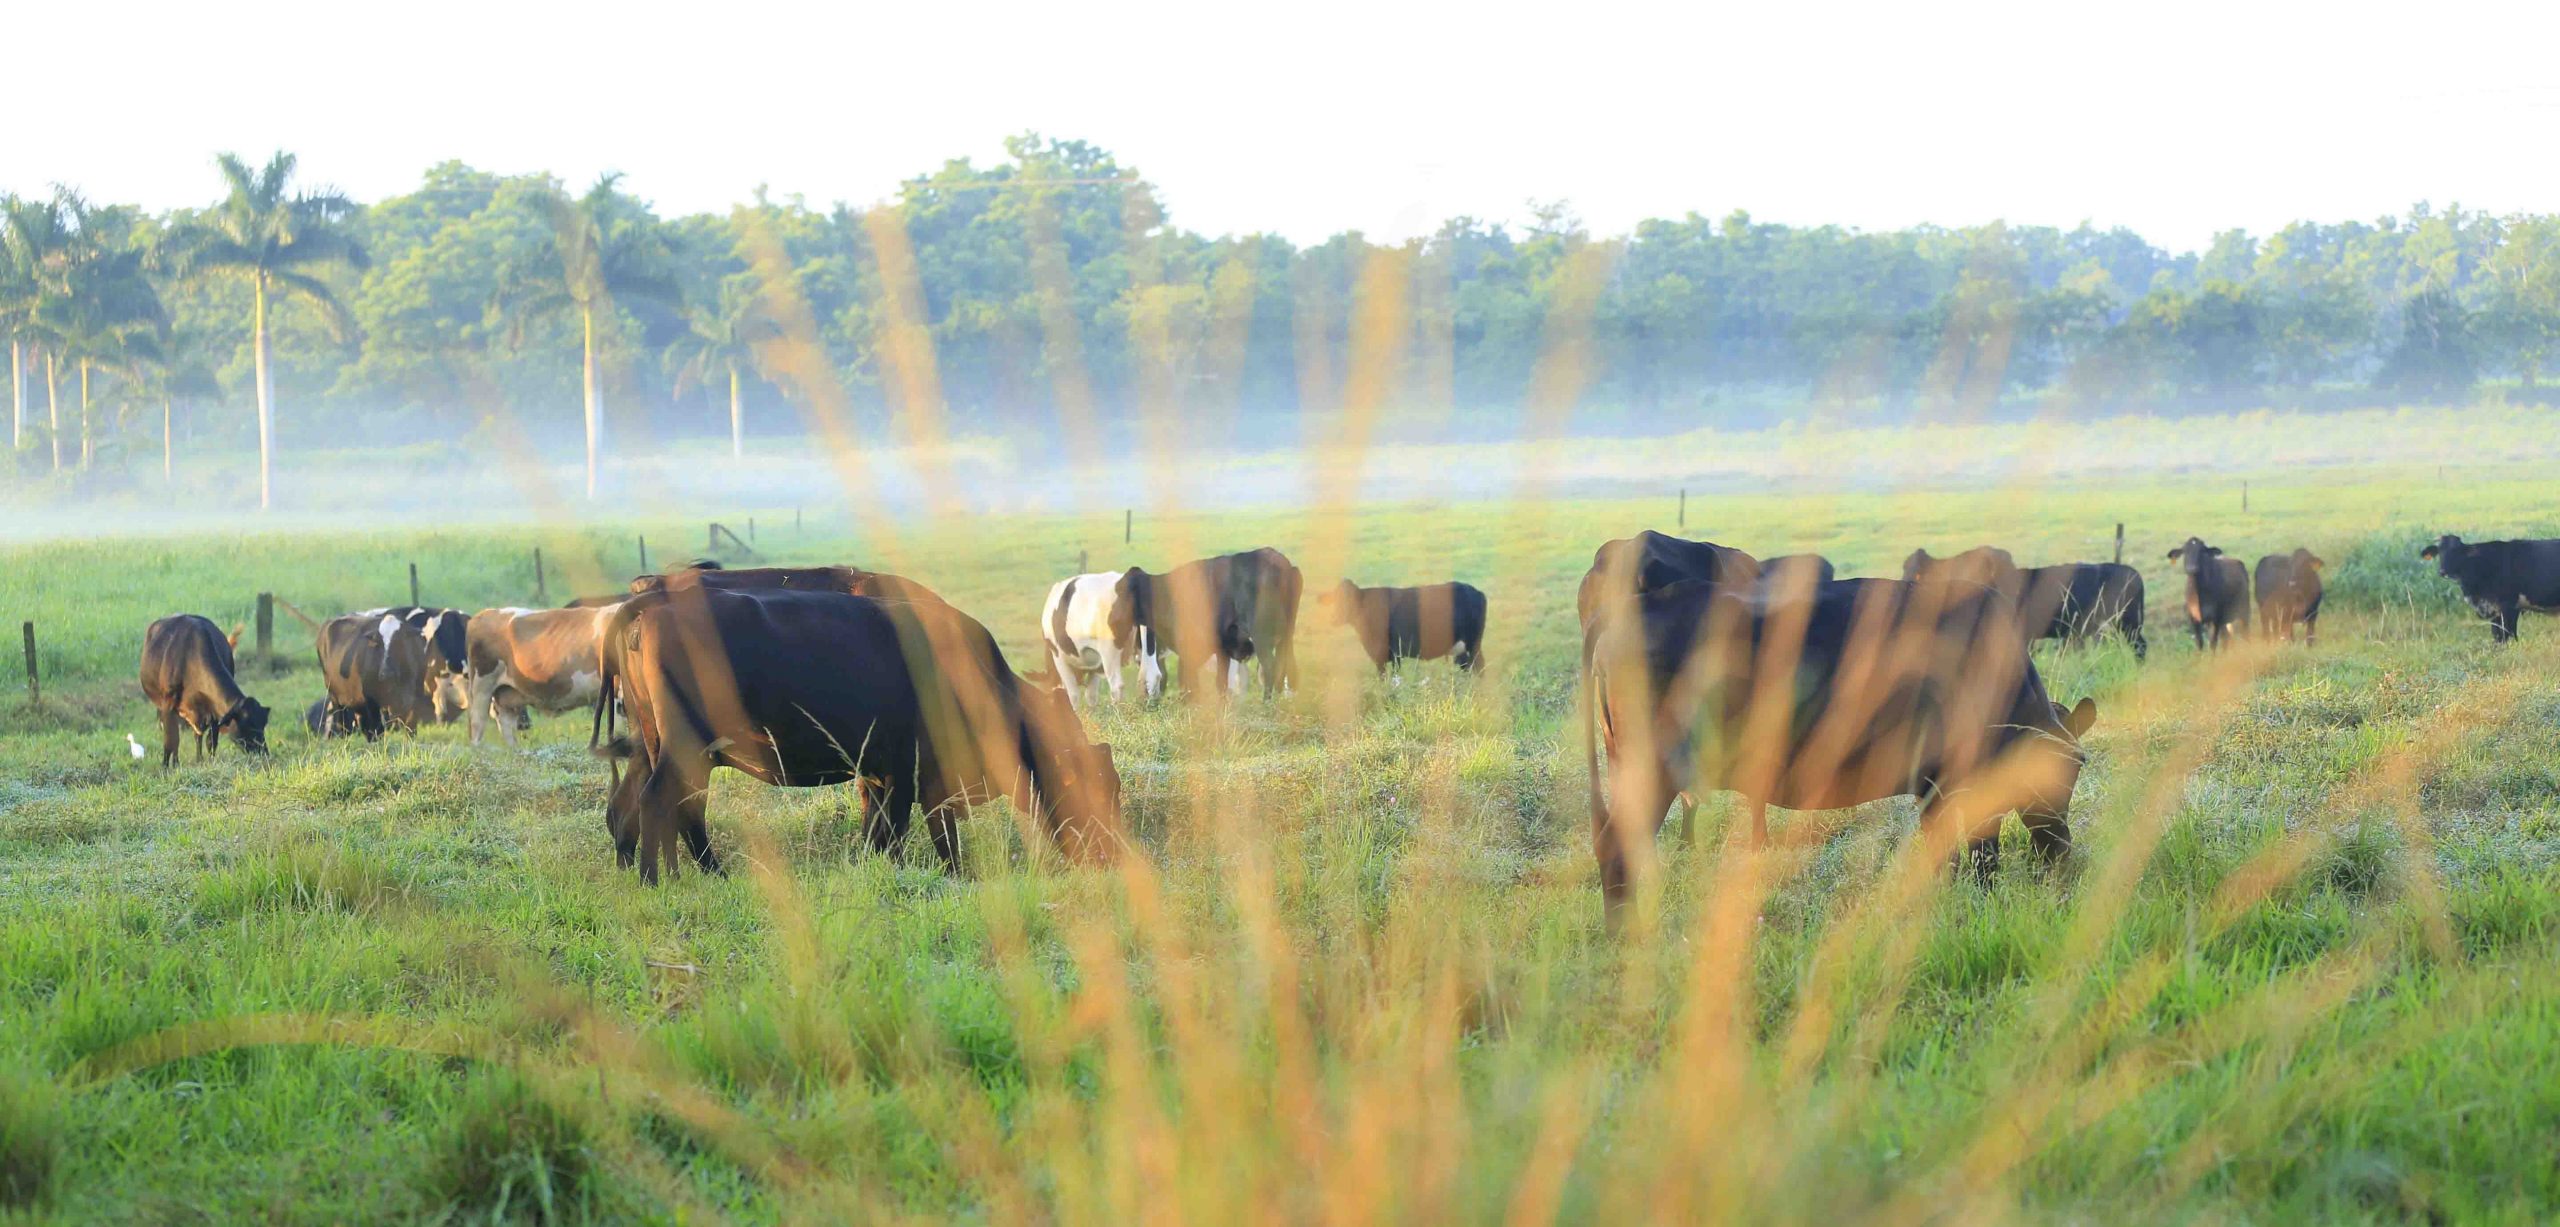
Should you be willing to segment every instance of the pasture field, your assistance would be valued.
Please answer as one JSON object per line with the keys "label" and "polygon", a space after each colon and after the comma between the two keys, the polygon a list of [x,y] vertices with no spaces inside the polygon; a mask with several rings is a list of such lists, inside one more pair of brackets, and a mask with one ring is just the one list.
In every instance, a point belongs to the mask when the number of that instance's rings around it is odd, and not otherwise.
{"label": "pasture field", "polygon": [[[552,599],[628,575],[636,532],[663,564],[706,516],[569,531],[475,528],[111,538],[0,546],[0,619],[38,623],[45,699],[0,698],[0,1215],[72,1222],[475,1220],[1176,1222],[2549,1221],[2560,1207],[2560,621],[2533,619],[2502,649],[2415,553],[2432,535],[2560,535],[2547,474],[2424,467],[2253,478],[2247,513],[2227,475],[2002,491],[1692,496],[1687,531],[1766,554],[1819,549],[1849,574],[1894,574],[1908,550],[2003,543],[2024,563],[2106,558],[2116,521],[2150,585],[2151,661],[2114,644],[2036,653],[2055,696],[2101,704],[2073,816],[2079,851],[2052,871],[2016,855],[1991,882],[1955,881],[1914,856],[1915,805],[1772,815],[1776,847],[1744,849],[1710,801],[1686,842],[1668,832],[1659,911],[1618,941],[1602,933],[1575,728],[1573,586],[1600,540],[1673,523],[1670,498],[1141,517],[1126,548],[1117,514],[808,525],[766,511],[760,543],[774,561],[851,561],[915,576],[983,619],[1026,670],[1041,594],[1087,550],[1097,570],[1275,544],[1319,585],[1469,579],[1492,599],[1485,678],[1425,665],[1387,687],[1309,604],[1299,628],[1308,684],[1278,703],[1105,708],[1141,855],[1108,869],[1064,868],[991,805],[965,823],[966,873],[857,855],[848,795],[715,777],[711,826],[733,870],[646,890],[612,865],[584,717],[538,719],[524,752],[469,747],[455,726],[376,746],[313,741],[297,718],[319,691],[306,633],[280,612],[281,670],[248,665],[247,689],[277,710],[273,755],[159,768],[127,758],[124,733],[157,744],[133,675],[143,625],[179,609],[240,623],[263,588],[316,615],[404,600],[412,560],[429,602],[470,608],[529,600],[533,546],[570,572]],[[2307,544],[2330,560],[2321,644],[2193,651],[2163,552],[2193,532],[2246,559]]]}

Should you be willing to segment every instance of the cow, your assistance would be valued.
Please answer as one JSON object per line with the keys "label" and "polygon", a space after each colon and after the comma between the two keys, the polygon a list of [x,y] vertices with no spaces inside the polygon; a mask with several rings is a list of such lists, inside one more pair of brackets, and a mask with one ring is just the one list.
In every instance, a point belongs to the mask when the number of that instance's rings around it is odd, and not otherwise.
{"label": "cow", "polygon": [[326,697],[312,702],[304,712],[303,722],[307,730],[316,737],[324,739],[334,736],[341,736],[357,731],[353,710],[335,707]]}
{"label": "cow", "polygon": [[438,718],[427,661],[429,649],[425,638],[402,618],[389,612],[368,612],[337,617],[321,625],[315,643],[329,705],[322,725],[332,731],[349,722],[370,741],[379,740],[388,727],[402,728],[414,735],[418,728]]}
{"label": "cow", "polygon": [[1267,548],[1197,560],[1156,575],[1134,567],[1122,573],[1115,587],[1114,602],[1127,602],[1140,663],[1142,688],[1150,699],[1160,696],[1167,680],[1161,657],[1169,652],[1178,658],[1174,684],[1188,692],[1193,671],[1206,667],[1220,692],[1241,690],[1243,663],[1259,660],[1264,696],[1270,697],[1295,680],[1294,632],[1302,590],[1302,574],[1279,550]]}
{"label": "cow", "polygon": [[1317,607],[1334,621],[1352,629],[1382,678],[1403,660],[1452,657],[1459,670],[1470,673],[1482,669],[1486,606],[1485,594],[1470,584],[1454,582],[1407,588],[1389,587],[1364,588],[1345,578],[1333,589],[1319,593]]}
{"label": "cow", "polygon": [[2001,590],[2014,586],[2022,574],[2010,551],[1983,544],[1945,558],[1934,556],[1926,548],[1915,549],[1905,560],[1902,572],[1903,580],[1915,582],[1928,578],[1947,578]]}
{"label": "cow", "polygon": [[234,638],[225,636],[215,623],[199,615],[181,614],[158,619],[147,627],[140,662],[141,689],[160,714],[163,734],[162,767],[173,767],[177,761],[180,724],[195,732],[197,760],[218,751],[223,729],[232,728],[243,751],[265,754],[269,710],[240,689],[235,674]]}
{"label": "cow", "polygon": [[2455,535],[2446,535],[2420,552],[2421,559],[2436,561],[2441,574],[2456,581],[2465,600],[2490,623],[2494,642],[2510,642],[2516,637],[2518,612],[2526,610],[2543,613],[2560,612],[2560,539],[2526,539],[2470,543]]}
{"label": "cow", "polygon": [[2145,584],[2137,569],[2117,562],[2058,564],[2024,569],[2019,573],[2020,627],[2031,639],[2059,639],[2074,647],[2111,629],[2121,633],[2139,662],[2148,656],[2144,632]]}
{"label": "cow", "polygon": [[1119,599],[1123,572],[1101,572],[1068,577],[1051,586],[1040,613],[1040,635],[1060,685],[1080,708],[1090,708],[1095,683],[1102,683],[1116,702],[1122,695],[1124,662],[1138,655],[1134,602]]}
{"label": "cow", "polygon": [[1589,627],[1611,598],[1638,595],[1688,580],[1744,586],[1758,582],[1763,564],[1747,552],[1708,541],[1692,541],[1644,529],[1632,537],[1610,540],[1599,547],[1577,591],[1577,611],[1582,626]]}
{"label": "cow", "polygon": [[1836,578],[1836,568],[1830,560],[1818,554],[1794,554],[1759,561],[1757,584],[1764,592],[1779,593],[1794,591],[1800,586],[1808,591]]}
{"label": "cow", "polygon": [[2191,536],[2180,546],[2167,552],[2167,559],[2180,562],[2186,577],[2186,611],[2197,649],[2206,648],[2209,634],[2212,647],[2221,647],[2227,635],[2246,630],[2249,619],[2249,574],[2243,563],[2223,556],[2223,551]]}
{"label": "cow", "polygon": [[2050,699],[2005,605],[1979,586],[1862,579],[1825,583],[1806,600],[1693,581],[1635,597],[1623,616],[1603,616],[1584,630],[1584,732],[1594,846],[1607,919],[1615,926],[1629,894],[1633,857],[1647,853],[1673,797],[1712,788],[1738,792],[1749,810],[1753,840],[1766,843],[1765,808],[1837,809],[1904,794],[1922,799],[1924,829],[1937,830],[1950,812],[1970,815],[1971,826],[1952,834],[1967,840],[1977,869],[1996,868],[1999,815],[2018,811],[2038,852],[2049,860],[2069,850],[2068,808],[2097,706],[2088,698],[2066,711]]}
{"label": "cow", "polygon": [[482,743],[488,718],[495,715],[509,747],[516,746],[516,733],[527,709],[555,712],[591,707],[598,696],[601,673],[599,654],[602,633],[622,602],[606,606],[562,609],[492,608],[473,614],[466,626],[466,678],[470,742]]}
{"label": "cow", "polygon": [[[720,871],[704,819],[709,771],[723,764],[771,785],[801,788],[856,782],[865,801],[867,842],[877,851],[897,848],[919,803],[945,869],[959,868],[957,808],[1002,795],[1041,821],[1062,850],[1079,859],[1107,858],[1119,833],[1119,779],[1108,744],[1089,744],[1067,696],[1021,682],[984,626],[942,602],[880,600],[826,590],[696,588],[637,595],[620,609],[604,632],[602,684],[596,707],[601,753],[632,764],[612,788],[606,816],[621,864],[637,863],[645,883],[676,866],[678,837],[704,871]],[[607,721],[617,697],[629,715],[629,735],[614,734]]]}
{"label": "cow", "polygon": [[2254,595],[2263,632],[2271,640],[2280,632],[2288,642],[2293,638],[2296,626],[2301,626],[2306,644],[2316,646],[2318,610],[2324,593],[2320,572],[2326,562],[2306,549],[2297,548],[2289,554],[2270,554],[2259,559],[2254,572]]}

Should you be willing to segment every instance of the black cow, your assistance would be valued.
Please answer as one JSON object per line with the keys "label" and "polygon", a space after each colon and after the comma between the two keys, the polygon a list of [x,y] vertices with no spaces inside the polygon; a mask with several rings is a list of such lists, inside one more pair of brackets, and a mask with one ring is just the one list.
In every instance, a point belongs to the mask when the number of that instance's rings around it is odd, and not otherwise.
{"label": "black cow", "polygon": [[1460,671],[1481,670],[1487,602],[1483,593],[1472,585],[1456,582],[1408,588],[1380,587],[1364,589],[1346,578],[1333,590],[1318,594],[1318,607],[1340,624],[1351,627],[1382,678],[1397,663],[1406,659],[1430,660],[1453,655]]}
{"label": "black cow", "polygon": [[2249,621],[2249,572],[2239,560],[2223,557],[2223,551],[2191,536],[2184,544],[2167,552],[2167,559],[2180,562],[2187,579],[2185,607],[2196,646],[2201,651],[2206,645],[2209,631],[2212,646],[2221,647],[2227,635],[2245,631]]}
{"label": "black cow", "polygon": [[1577,592],[1577,612],[1582,625],[1589,627],[1609,596],[1626,597],[1654,591],[1688,580],[1744,586],[1758,582],[1763,565],[1748,552],[1707,541],[1695,541],[1644,530],[1631,537],[1608,541],[1598,548]]}
{"label": "black cow", "polygon": [[[1029,687],[1014,675],[991,635],[977,621],[940,602],[883,601],[829,591],[696,588],[636,595],[614,618],[604,634],[604,677],[596,711],[606,754],[636,760],[611,791],[606,820],[622,864],[637,860],[644,882],[676,864],[678,836],[703,870],[719,871],[704,818],[709,771],[722,764],[776,786],[803,787],[857,783],[866,802],[866,833],[873,848],[897,847],[919,802],[946,868],[958,867],[957,807],[1005,795],[1025,814],[1039,814],[1062,849],[1079,858],[1107,856],[1118,834],[1119,780],[1108,745],[1089,744],[1064,692]],[[630,716],[630,735],[613,737],[607,722],[617,697]]]}
{"label": "black cow", "polygon": [[844,565],[726,569],[714,563],[699,562],[666,574],[640,576],[631,581],[627,590],[633,595],[698,587],[722,590],[773,590],[832,591],[884,600],[946,602],[928,587],[905,577]]}
{"label": "black cow", "polygon": [[2084,756],[2078,741],[2096,717],[2088,698],[2067,712],[2051,701],[2003,602],[1981,586],[1872,579],[1827,582],[1806,601],[1689,582],[1636,597],[1628,617],[1604,617],[1585,630],[1585,737],[1594,846],[1606,909],[1613,923],[1629,892],[1632,857],[1643,858],[1674,796],[1705,789],[1730,789],[1743,796],[1755,839],[1765,841],[1765,808],[1838,809],[1901,794],[1922,798],[1929,830],[1953,807],[1974,821],[1960,836],[1985,871],[1996,864],[1999,815],[2018,810],[2038,851],[2050,859],[2069,849],[2068,805]]}
{"label": "black cow", "polygon": [[470,612],[442,607],[400,606],[368,611],[364,614],[398,617],[405,626],[418,634],[425,644],[425,684],[430,696],[434,719],[439,723],[450,723],[463,717],[467,706],[467,628]]}
{"label": "black cow", "polygon": [[2514,639],[2520,610],[2544,613],[2560,612],[2560,540],[2532,539],[2470,543],[2448,534],[2424,549],[2419,557],[2436,561],[2441,574],[2456,581],[2465,599],[2490,623],[2495,643]]}
{"label": "black cow", "polygon": [[2070,563],[2023,569],[2018,580],[2021,629],[2031,638],[2059,639],[2074,647],[2112,628],[2124,636],[2138,662],[2148,655],[2144,631],[2145,585],[2139,571],[2122,563]]}
{"label": "black cow", "polygon": [[198,615],[182,614],[158,619],[147,628],[140,666],[140,683],[145,695],[160,713],[163,732],[163,767],[172,767],[177,759],[181,723],[195,733],[198,760],[218,750],[222,729],[232,727],[243,750],[264,754],[269,710],[240,689],[235,678],[234,643],[211,621]]}
{"label": "black cow", "polygon": [[2262,556],[2254,571],[2254,595],[2264,634],[2271,639],[2280,632],[2290,642],[2298,625],[2302,628],[2306,644],[2317,645],[2317,618],[2324,590],[2320,573],[2326,562],[2306,549],[2298,548],[2290,553]]}
{"label": "black cow", "polygon": [[429,649],[423,636],[400,617],[387,612],[369,612],[337,617],[320,626],[315,645],[330,708],[324,713],[323,729],[333,732],[350,723],[370,741],[380,739],[387,728],[398,727],[411,733],[438,718],[428,664]]}
{"label": "black cow", "polygon": [[1953,579],[1997,589],[2014,589],[2023,573],[2006,549],[1983,544],[1945,558],[1934,556],[1924,548],[1914,550],[1905,560],[1902,577],[1906,581],[1919,581],[1925,578]]}
{"label": "black cow", "polygon": [[1240,689],[1243,662],[1258,660],[1266,698],[1295,681],[1294,631],[1302,590],[1302,574],[1279,550],[1267,548],[1193,561],[1156,575],[1134,567],[1123,573],[1114,591],[1114,603],[1127,602],[1135,634],[1145,692],[1151,699],[1161,694],[1167,678],[1160,657],[1170,651],[1177,659],[1176,685],[1188,691],[1193,670],[1208,667],[1220,692]]}

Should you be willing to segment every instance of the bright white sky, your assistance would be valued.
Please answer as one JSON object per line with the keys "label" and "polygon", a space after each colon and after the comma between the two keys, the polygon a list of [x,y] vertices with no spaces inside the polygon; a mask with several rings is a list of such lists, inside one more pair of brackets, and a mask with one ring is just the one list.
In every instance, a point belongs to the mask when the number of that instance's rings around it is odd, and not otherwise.
{"label": "bright white sky", "polygon": [[307,176],[370,200],[410,188],[428,163],[451,157],[500,172],[548,169],[576,183],[611,168],[666,213],[725,208],[761,183],[817,202],[873,202],[951,155],[996,160],[1003,135],[1027,129],[1096,141],[1158,183],[1177,223],[1206,232],[1274,231],[1305,242],[1345,228],[1400,239],[1455,213],[1518,221],[1528,199],[1566,198],[1595,230],[1618,233],[1642,218],[1745,208],[1764,219],[1878,228],[1983,222],[2127,224],[2171,249],[2195,248],[2229,225],[2262,233],[2295,218],[2368,218],[2422,199],[2501,211],[2560,209],[2560,84],[2546,70],[2560,33],[2560,1],[2447,5],[2213,2],[1692,3],[1399,4],[1293,0],[1264,3],[621,3],[586,11],[535,1],[152,3],[18,5],[3,33],[1,189],[26,192],[64,181],[97,198],[164,207],[214,196],[213,152],[297,151]]}

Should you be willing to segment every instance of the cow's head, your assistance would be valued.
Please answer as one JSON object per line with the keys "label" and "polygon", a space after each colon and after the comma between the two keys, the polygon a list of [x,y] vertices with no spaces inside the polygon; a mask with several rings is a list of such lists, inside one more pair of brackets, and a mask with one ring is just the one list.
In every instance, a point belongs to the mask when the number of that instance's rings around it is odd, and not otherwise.
{"label": "cow's head", "polygon": [[1165,674],[1160,657],[1164,650],[1156,617],[1154,576],[1140,568],[1131,567],[1115,582],[1111,619],[1116,641],[1125,625],[1129,631],[1129,642],[1138,656],[1143,694],[1151,700],[1160,697],[1165,683]]}
{"label": "cow's head", "polygon": [[2299,569],[2316,573],[2326,567],[2325,560],[2314,554],[2306,548],[2297,548],[2292,555],[2294,565]]}
{"label": "cow's head", "polygon": [[2208,546],[2198,538],[2191,536],[2180,546],[2169,551],[2166,556],[2170,560],[2180,562],[2184,571],[2191,576],[2203,574],[2211,559],[2218,557],[2224,552],[2219,548]]}
{"label": "cow's head", "polygon": [[1915,581],[1937,560],[1924,548],[1913,550],[1903,563],[1902,578],[1906,581]]}
{"label": "cow's head", "polygon": [[2068,709],[2044,696],[2039,685],[2032,688],[2045,711],[2038,713],[2019,713],[2034,726],[2033,735],[2012,743],[2011,753],[2019,756],[2014,763],[2023,791],[2017,807],[2023,816],[2066,820],[2079,776],[2088,758],[2082,741],[2097,720],[2095,699],[2084,697]]}
{"label": "cow's head", "polygon": [[2448,534],[2443,536],[2435,543],[2424,548],[2419,555],[2422,560],[2432,560],[2438,563],[2440,573],[2450,578],[2456,575],[2473,548],[2457,535]]}
{"label": "cow's head", "polygon": [[267,753],[266,731],[270,714],[269,709],[254,699],[244,696],[240,702],[223,716],[217,727],[227,726],[233,729],[237,742],[244,750],[260,753]]}
{"label": "cow's head", "polygon": [[1026,705],[1026,718],[1031,722],[1035,762],[1044,778],[1037,780],[1052,836],[1069,858],[1080,861],[1108,860],[1114,851],[1121,827],[1121,783],[1110,743],[1087,743],[1081,722],[1065,689],[1034,689]]}
{"label": "cow's head", "polygon": [[1352,621],[1356,611],[1359,589],[1351,580],[1341,580],[1333,589],[1320,590],[1317,596],[1317,606],[1320,615],[1332,621],[1346,624]]}

